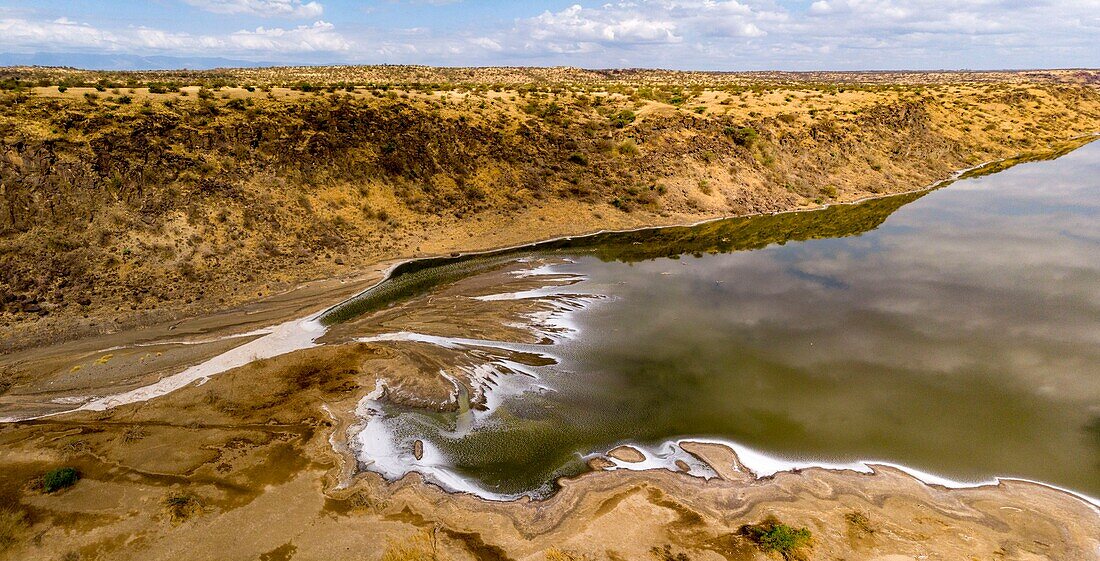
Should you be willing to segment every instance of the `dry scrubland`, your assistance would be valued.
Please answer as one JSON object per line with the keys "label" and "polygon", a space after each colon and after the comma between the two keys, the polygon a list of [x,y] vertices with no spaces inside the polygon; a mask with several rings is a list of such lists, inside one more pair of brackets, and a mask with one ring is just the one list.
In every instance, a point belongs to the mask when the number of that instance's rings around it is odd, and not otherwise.
{"label": "dry scrubland", "polygon": [[1044,71],[1012,73],[766,73],[724,74],[560,69],[439,69],[419,67],[307,67],[183,72],[104,73],[42,68],[0,68],[0,349],[158,321],[250,301],[307,279],[345,275],[382,260],[503,245],[598,229],[674,223],[721,215],[787,210],[918,188],[970,164],[1047,148],[1053,143],[1100,130],[1100,71]]}

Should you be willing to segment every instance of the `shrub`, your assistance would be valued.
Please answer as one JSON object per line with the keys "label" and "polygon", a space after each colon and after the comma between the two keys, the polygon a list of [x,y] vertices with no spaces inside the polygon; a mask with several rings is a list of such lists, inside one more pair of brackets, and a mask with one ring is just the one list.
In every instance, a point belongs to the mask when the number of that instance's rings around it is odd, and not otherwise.
{"label": "shrub", "polygon": [[875,533],[875,531],[871,525],[870,521],[867,516],[859,512],[851,512],[845,515],[846,521],[854,528],[862,532],[869,534]]}
{"label": "shrub", "polygon": [[64,93],[68,88],[67,86],[63,85],[59,85],[58,88],[59,93]]}
{"label": "shrub", "polygon": [[633,156],[638,154],[639,150],[635,142],[631,139],[627,139],[618,145],[618,150],[620,154]]}
{"label": "shrub", "polygon": [[772,518],[764,521],[760,524],[742,526],[741,533],[749,538],[760,549],[766,553],[776,552],[782,555],[785,559],[795,559],[799,550],[810,545],[812,538],[810,531],[805,528],[793,528]]}
{"label": "shrub", "polygon": [[80,478],[80,474],[75,468],[69,467],[63,467],[51,470],[44,474],[41,479],[41,487],[47,493],[51,493],[74,485]]}
{"label": "shrub", "polygon": [[201,512],[202,510],[202,503],[195,495],[183,493],[174,493],[167,496],[163,502],[165,508],[172,519],[178,521],[184,520]]}
{"label": "shrub", "polygon": [[580,153],[575,152],[570,155],[568,159],[571,162],[582,166],[586,166],[588,164],[588,160],[586,156]]}
{"label": "shrub", "polygon": [[634,112],[629,110],[623,110],[613,114],[609,118],[611,125],[616,128],[623,128],[632,123],[636,120],[636,116]]}
{"label": "shrub", "polygon": [[753,127],[726,127],[723,131],[725,135],[733,140],[737,144],[741,146],[751,147],[758,139],[758,133]]}

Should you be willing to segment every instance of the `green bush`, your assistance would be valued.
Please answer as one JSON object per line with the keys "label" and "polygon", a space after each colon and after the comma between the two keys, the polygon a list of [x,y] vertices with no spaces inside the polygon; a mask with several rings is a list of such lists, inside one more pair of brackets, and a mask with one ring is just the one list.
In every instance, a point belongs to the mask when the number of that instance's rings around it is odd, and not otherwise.
{"label": "green bush", "polygon": [[812,537],[810,531],[806,528],[794,528],[773,519],[754,525],[746,525],[741,528],[741,532],[757,545],[761,550],[767,553],[775,552],[780,554],[786,559],[793,559],[798,551],[811,543]]}
{"label": "green bush", "polygon": [[51,493],[74,485],[80,478],[80,474],[75,468],[69,467],[64,467],[51,470],[42,476],[41,483],[42,489],[47,493]]}
{"label": "green bush", "polygon": [[732,139],[737,144],[742,146],[751,147],[758,139],[758,133],[753,127],[743,127],[739,128],[735,127],[726,127],[724,130],[724,134]]}
{"label": "green bush", "polygon": [[624,110],[613,114],[609,118],[611,125],[615,128],[623,128],[635,121],[636,117],[635,112],[628,110]]}

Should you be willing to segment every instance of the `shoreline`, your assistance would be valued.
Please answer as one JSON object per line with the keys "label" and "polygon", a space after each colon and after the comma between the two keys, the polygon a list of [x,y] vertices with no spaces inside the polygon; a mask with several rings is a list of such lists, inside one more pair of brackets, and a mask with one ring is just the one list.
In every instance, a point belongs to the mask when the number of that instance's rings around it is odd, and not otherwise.
{"label": "shoreline", "polygon": [[[202,384],[211,377],[236,367],[247,365],[249,361],[226,368],[202,374],[202,367],[246,346],[263,348],[262,342],[279,332],[296,325],[302,327],[301,331],[316,333],[306,344],[262,357],[271,358],[310,347],[315,340],[325,335],[329,326],[320,323],[319,319],[347,304],[351,303],[394,278],[393,274],[403,266],[421,261],[438,260],[445,262],[505,254],[559,241],[566,241],[612,233],[632,233],[669,228],[690,228],[724,220],[820,211],[835,206],[849,206],[891,197],[929,192],[956,181],[965,173],[1021,156],[1017,155],[984,162],[955,171],[948,177],[919,188],[893,193],[868,196],[851,201],[826,204],[814,207],[766,213],[754,213],[706,218],[693,222],[659,226],[646,226],[624,229],[602,229],[581,234],[560,236],[514,245],[467,252],[454,252],[449,255],[422,256],[395,260],[383,270],[379,280],[345,299],[305,316],[241,333],[232,333],[216,338],[222,340],[247,337],[253,333],[261,336],[203,362],[191,366],[176,374],[166,376],[154,383],[117,394],[102,396],[90,395],[79,407],[27,417],[0,417],[0,423],[16,423],[35,420],[82,411],[101,411],[129,403],[137,403],[165,395],[197,381]],[[107,349],[116,350],[139,346],[164,345],[172,342],[153,342],[114,346]],[[143,390],[160,385],[170,388],[162,393],[145,394]],[[165,382],[166,379],[184,379],[184,383]],[[130,401],[122,401],[127,395],[138,398]],[[1090,136],[1100,137],[1100,131]],[[318,328],[307,330],[306,325]],[[1085,137],[1075,137],[1066,142]],[[198,370],[196,375],[187,375]]]}
{"label": "shoreline", "polygon": [[[128,403],[147,401],[167,394],[198,381],[200,385],[211,377],[261,358],[271,358],[309,347],[327,332],[327,327],[321,327],[314,321],[319,317],[365,294],[391,280],[395,271],[405,264],[432,259],[447,261],[447,257],[421,257],[397,261],[386,269],[382,278],[365,289],[338,303],[306,316],[263,329],[225,336],[218,340],[264,334],[264,335],[177,374],[163,378],[156,383],[125,393],[93,399],[74,409],[21,419],[0,419],[4,423],[16,423],[85,410],[100,411]],[[779,473],[814,468],[837,471],[850,471],[867,474],[875,472],[874,466],[885,466],[899,470],[929,486],[938,486],[950,489],[995,487],[1006,481],[1030,483],[1068,494],[1089,504],[1095,512],[1100,513],[1100,499],[1052,484],[1022,478],[994,476],[991,480],[976,482],[960,482],[889,461],[863,460],[838,464],[833,463],[783,459],[765,454],[735,442],[718,439],[686,437],[663,444],[705,443],[722,445],[731,450],[742,464],[746,465],[756,479],[765,479]],[[634,232],[667,228],[686,228],[727,219],[817,211],[840,205],[855,205],[873,200],[932,191],[946,186],[961,178],[964,174],[1019,157],[1012,157],[993,160],[953,172],[951,176],[920,188],[896,193],[870,196],[851,201],[772,213],[758,213],[710,218],[687,224],[668,226],[650,226],[620,230],[602,230],[581,235],[563,236],[512,246],[481,251],[452,254],[451,259],[459,259],[518,251],[558,240],[569,240],[607,233]],[[289,340],[291,346],[267,356],[249,355],[245,348],[274,336],[273,343]],[[297,339],[280,337],[279,328],[296,326],[309,333],[309,342],[302,347]],[[499,502],[502,500],[469,490],[450,490],[436,484],[447,493],[467,493],[484,500]],[[229,354],[241,355],[240,359],[227,365],[213,364]],[[1100,132],[1072,139],[1089,139],[1076,148],[1096,139]],[[639,444],[623,444],[642,451],[648,461],[651,457]],[[645,467],[678,471],[674,465]],[[149,390],[172,378],[177,380],[163,384],[163,391]],[[778,467],[769,471],[759,468],[766,463]],[[202,367],[212,364],[218,369],[204,372]],[[556,492],[533,499],[539,501],[552,497]],[[632,469],[627,465],[617,465],[615,469]],[[130,401],[116,399],[134,395]],[[523,500],[516,496],[502,501]],[[307,324],[313,327],[318,329],[306,329]]]}
{"label": "shoreline", "polygon": [[[756,481],[768,479],[780,473],[794,473],[808,469],[819,469],[836,472],[852,472],[867,475],[877,474],[876,467],[888,467],[902,472],[926,485],[946,489],[974,489],[999,487],[1005,482],[1014,482],[1035,485],[1070,495],[1090,505],[1094,512],[1100,515],[1100,499],[1084,493],[1049,483],[1025,478],[1008,476],[991,476],[989,480],[967,482],[956,480],[898,463],[885,460],[862,459],[843,463],[821,461],[788,459],[766,453],[731,440],[709,437],[688,437],[665,441],[654,448],[627,441],[616,444],[611,450],[617,447],[628,447],[638,451],[646,458],[633,464],[658,462],[664,458],[654,458],[653,449],[673,445],[682,451],[681,445],[697,443],[722,446],[731,451],[740,465],[746,468]],[[607,453],[596,453],[585,457],[605,457],[615,465],[606,471],[621,469],[634,470],[629,462],[617,459]],[[672,461],[665,465],[644,467],[639,470],[660,469],[680,471]]]}

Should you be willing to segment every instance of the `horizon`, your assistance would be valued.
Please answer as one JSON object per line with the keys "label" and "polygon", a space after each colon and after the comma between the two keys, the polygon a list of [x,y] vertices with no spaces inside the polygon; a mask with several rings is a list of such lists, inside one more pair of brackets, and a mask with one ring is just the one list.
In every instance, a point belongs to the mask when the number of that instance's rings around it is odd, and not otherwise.
{"label": "horizon", "polygon": [[[1016,73],[1051,71],[1100,71],[1100,67],[1076,66],[978,68],[878,68],[791,70],[780,69],[720,70],[636,66],[632,67],[588,67],[572,65],[491,65],[368,63],[323,63],[303,64],[287,63],[283,64],[258,62],[241,66],[175,67],[123,68],[99,68],[71,65],[31,64],[10,64],[4,62],[12,53],[0,53],[0,69],[29,68],[71,70],[93,72],[141,72],[208,71],[254,69],[309,68],[416,68],[468,70],[496,69],[569,70],[592,72],[650,72],[728,74],[808,74],[825,73],[834,74],[957,73],[961,74]],[[197,57],[146,56],[120,53],[103,57],[123,57],[191,60]],[[64,55],[70,53],[30,53],[24,56],[53,55]],[[218,57],[204,57],[214,61]]]}
{"label": "horizon", "polygon": [[[120,0],[78,3],[44,0],[37,2],[0,2],[0,63],[26,61],[93,70],[211,69],[226,61],[224,67],[409,65],[462,68],[493,67],[571,67],[587,69],[640,68],[715,72],[914,71],[995,71],[1100,67],[1100,53],[1092,40],[1100,31],[1100,0],[1028,3],[1016,0],[962,1],[946,6],[927,0],[620,0],[609,2],[543,0],[532,4],[493,0],[170,0],[140,5]],[[158,58],[162,67],[145,61]]]}

